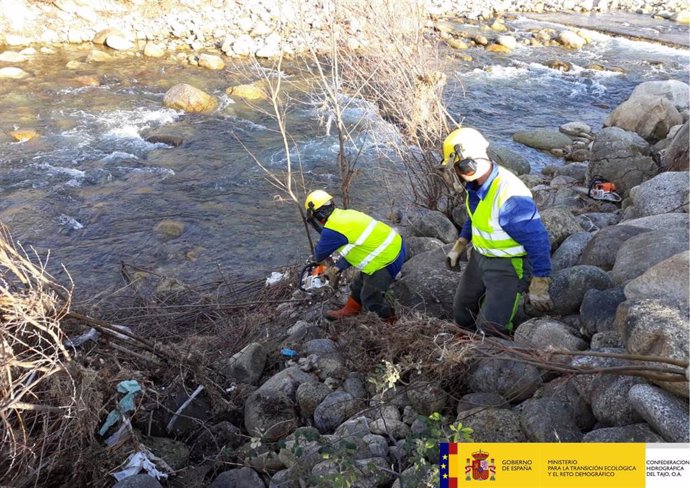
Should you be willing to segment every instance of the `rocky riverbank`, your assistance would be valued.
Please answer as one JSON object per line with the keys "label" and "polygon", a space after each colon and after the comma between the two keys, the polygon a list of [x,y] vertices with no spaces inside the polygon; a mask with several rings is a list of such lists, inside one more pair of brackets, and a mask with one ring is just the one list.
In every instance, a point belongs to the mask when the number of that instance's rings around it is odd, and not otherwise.
{"label": "rocky riverbank", "polygon": [[[257,2],[216,0],[198,1],[96,0],[2,0],[0,12],[0,45],[15,46],[42,44],[98,42],[106,29],[115,29],[117,33],[108,44],[115,49],[128,49],[137,46],[142,50],[147,43],[151,43],[150,52],[210,49],[221,49],[226,55],[239,56],[253,54],[260,57],[273,57],[281,51],[290,54],[305,51],[310,43],[325,46],[329,38],[328,29],[335,14],[332,2],[317,0],[289,0],[281,2],[262,0]],[[668,19],[687,24],[690,20],[687,4],[681,0],[662,2],[643,0],[565,0],[538,2],[519,0],[507,0],[442,2],[438,0],[420,0],[417,4],[421,13],[431,21],[443,17],[463,17],[472,22],[487,22],[506,13],[535,12],[606,12],[620,10]],[[387,2],[382,1],[380,6],[366,2],[361,5],[355,1],[339,8],[337,15],[347,27],[343,41],[355,46],[366,43],[358,27]]]}

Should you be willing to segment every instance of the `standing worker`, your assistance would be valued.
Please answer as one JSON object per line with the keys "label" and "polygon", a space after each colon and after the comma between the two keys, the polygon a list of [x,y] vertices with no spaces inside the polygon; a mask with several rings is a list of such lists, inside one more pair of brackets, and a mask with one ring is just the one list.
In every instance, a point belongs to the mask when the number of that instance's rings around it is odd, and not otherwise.
{"label": "standing worker", "polygon": [[465,186],[468,217],[446,259],[448,268],[457,268],[460,256],[471,240],[473,250],[469,253],[469,261],[461,278],[454,297],[453,310],[456,323],[465,329],[475,326],[477,330],[492,335],[511,334],[513,327],[512,323],[523,291],[527,290],[527,299],[535,310],[546,313],[552,306],[549,290],[551,266],[549,238],[529,189],[513,173],[491,161],[487,155],[488,141],[474,128],[460,128],[448,135],[443,144],[443,165],[451,170],[453,179]]}
{"label": "standing worker", "polygon": [[361,212],[354,210],[336,208],[332,196],[322,190],[315,190],[308,195],[305,202],[308,220],[321,235],[314,252],[314,261],[321,262],[336,251],[343,257],[335,265],[328,267],[324,273],[334,288],[338,280],[340,272],[351,265],[359,269],[350,287],[351,293],[345,305],[340,309],[326,312],[326,319],[333,320],[358,314],[362,309],[374,312],[383,319],[392,323],[397,319],[393,309],[386,299],[386,293],[400,272],[405,258],[405,247],[401,236],[389,226]]}

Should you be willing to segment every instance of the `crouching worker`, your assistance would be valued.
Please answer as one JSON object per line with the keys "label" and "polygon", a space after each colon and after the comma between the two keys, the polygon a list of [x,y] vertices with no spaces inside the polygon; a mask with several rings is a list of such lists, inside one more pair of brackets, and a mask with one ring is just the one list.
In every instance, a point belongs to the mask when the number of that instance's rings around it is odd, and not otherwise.
{"label": "crouching worker", "polygon": [[390,227],[361,212],[354,210],[336,208],[332,196],[322,190],[316,190],[308,195],[305,202],[308,222],[321,234],[314,252],[314,260],[320,262],[337,252],[343,257],[334,266],[328,267],[324,273],[331,284],[336,285],[340,272],[350,266],[354,266],[359,270],[350,286],[351,293],[345,305],[340,309],[326,312],[326,319],[334,320],[359,314],[362,309],[376,313],[384,320],[393,323],[396,319],[393,307],[386,299],[386,294],[392,283],[400,273],[405,257],[405,247],[402,237]]}

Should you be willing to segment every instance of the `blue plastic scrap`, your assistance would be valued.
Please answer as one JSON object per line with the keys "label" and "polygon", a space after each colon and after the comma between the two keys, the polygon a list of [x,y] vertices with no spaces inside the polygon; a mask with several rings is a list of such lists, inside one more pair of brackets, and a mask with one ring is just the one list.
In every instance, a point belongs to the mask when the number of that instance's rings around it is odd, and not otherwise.
{"label": "blue plastic scrap", "polygon": [[290,357],[295,357],[299,355],[300,354],[296,351],[292,349],[288,348],[283,348],[281,349],[281,353],[283,356]]}
{"label": "blue plastic scrap", "polygon": [[134,402],[136,395],[142,392],[141,387],[136,380],[126,380],[119,383],[116,388],[118,392],[126,394],[118,403],[117,409],[110,411],[103,425],[99,431],[99,435],[104,436],[108,429],[120,420],[122,419],[123,414],[134,410],[135,407]]}

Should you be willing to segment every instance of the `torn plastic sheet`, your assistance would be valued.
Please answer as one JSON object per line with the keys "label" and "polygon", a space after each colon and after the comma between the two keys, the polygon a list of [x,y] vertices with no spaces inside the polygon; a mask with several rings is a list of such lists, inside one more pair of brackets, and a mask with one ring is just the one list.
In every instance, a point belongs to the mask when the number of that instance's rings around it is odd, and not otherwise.
{"label": "torn plastic sheet", "polygon": [[166,470],[172,474],[172,470],[165,461],[157,457],[144,446],[140,444],[140,450],[129,456],[126,467],[122,470],[111,474],[118,482],[128,477],[136,475],[143,470],[150,476],[158,480],[168,478],[168,473],[162,471],[157,468],[156,463],[160,466],[162,470]]}
{"label": "torn plastic sheet", "polygon": [[96,341],[100,334],[98,332],[95,328],[90,328],[87,332],[78,336],[73,338],[69,338],[63,342],[65,347],[71,347],[75,348],[90,340]]}
{"label": "torn plastic sheet", "polygon": [[270,286],[280,282],[288,278],[289,277],[289,273],[288,272],[282,273],[276,272],[272,272],[270,276],[266,279],[266,286]]}
{"label": "torn plastic sheet", "polygon": [[125,393],[125,395],[118,403],[117,409],[110,411],[103,425],[99,431],[100,436],[104,436],[110,427],[116,424],[119,420],[123,418],[123,414],[134,410],[134,402],[135,396],[141,392],[141,387],[136,380],[127,380],[120,382],[117,386],[117,391],[121,393]]}

